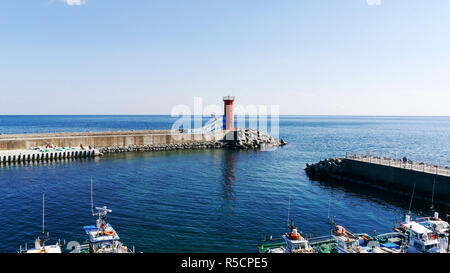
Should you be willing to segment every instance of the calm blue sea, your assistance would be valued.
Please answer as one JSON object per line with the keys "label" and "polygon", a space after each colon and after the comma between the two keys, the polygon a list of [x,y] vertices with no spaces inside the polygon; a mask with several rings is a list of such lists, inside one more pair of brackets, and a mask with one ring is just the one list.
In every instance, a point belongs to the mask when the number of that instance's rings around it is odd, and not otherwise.
{"label": "calm blue sea", "polygon": [[[372,117],[282,116],[280,120],[280,136],[290,144],[272,151],[236,151],[214,150],[157,152],[120,154],[93,159],[22,165],[0,166],[0,232],[2,241],[0,252],[16,252],[20,244],[31,244],[41,231],[42,192],[46,195],[46,230],[55,238],[84,242],[86,238],[82,226],[96,223],[90,212],[90,177],[94,180],[95,205],[108,205],[113,211],[109,216],[109,222],[115,227],[125,244],[143,252],[255,252],[262,234],[278,237],[285,231],[289,196],[291,200],[291,215],[301,231],[314,235],[329,234],[328,215],[336,216],[337,221],[355,232],[390,232],[393,224],[402,217],[408,209],[410,197],[393,195],[357,187],[352,189],[309,180],[304,171],[305,164],[315,162],[327,157],[342,156],[348,151],[401,157],[405,155],[414,160],[450,165],[450,117]],[[168,116],[0,116],[0,133],[55,131],[150,129],[169,129],[176,119]],[[417,215],[428,215],[430,204],[414,201],[412,211]],[[448,213],[447,208],[440,208],[443,213]]]}

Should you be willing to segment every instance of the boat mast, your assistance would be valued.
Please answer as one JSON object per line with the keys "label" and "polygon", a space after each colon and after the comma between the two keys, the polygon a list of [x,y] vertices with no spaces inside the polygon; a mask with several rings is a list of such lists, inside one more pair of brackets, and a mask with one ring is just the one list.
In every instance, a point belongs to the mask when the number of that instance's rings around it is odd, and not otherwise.
{"label": "boat mast", "polygon": [[328,221],[330,221],[330,215],[331,201],[331,195],[329,199],[328,214]]}
{"label": "boat mast", "polygon": [[436,212],[435,211],[434,204],[434,194],[435,188],[436,176],[434,176],[434,178],[432,192],[431,206],[430,208],[432,213]]}
{"label": "boat mast", "polygon": [[93,184],[92,175],[91,178],[91,210],[92,216],[95,216],[93,202],[94,202],[93,199],[94,195],[93,197]]}
{"label": "boat mast", "polygon": [[328,223],[330,227],[330,235],[333,235],[333,228],[336,222],[336,216],[334,216],[334,219],[331,219],[331,206],[332,194],[331,194],[329,199],[328,214]]}
{"label": "boat mast", "polygon": [[414,184],[413,190],[411,198],[409,207],[408,214],[411,215],[411,209],[414,195],[416,184]]}
{"label": "boat mast", "polygon": [[45,195],[43,192],[42,199],[42,235],[44,238],[45,232]]}
{"label": "boat mast", "polygon": [[290,202],[291,196],[289,196],[288,207],[287,223],[287,227],[289,230],[290,224],[289,226],[290,218]]}
{"label": "boat mast", "polygon": [[97,211],[97,213],[94,212],[94,204],[93,197],[94,199],[93,192],[93,181],[91,176],[91,210],[92,216],[98,216],[98,220],[97,220],[100,229],[104,229],[104,227],[107,223],[106,222],[106,217],[108,213],[113,212],[105,206],[101,207],[95,207],[95,208]]}

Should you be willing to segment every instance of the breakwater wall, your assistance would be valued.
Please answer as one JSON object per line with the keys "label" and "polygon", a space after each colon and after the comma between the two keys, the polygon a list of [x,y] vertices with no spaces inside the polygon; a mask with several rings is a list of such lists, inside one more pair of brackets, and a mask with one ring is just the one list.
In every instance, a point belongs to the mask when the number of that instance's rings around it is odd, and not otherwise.
{"label": "breakwater wall", "polygon": [[[257,149],[264,145],[273,145],[275,146],[287,144],[284,140],[280,141],[258,130],[241,128],[243,129],[239,129],[226,131],[220,131],[209,133],[196,133],[192,134],[179,131],[166,131],[162,130],[152,131],[103,132],[70,133],[11,135],[0,135],[0,162],[10,162],[33,161],[47,159],[54,159],[74,157],[91,157],[108,153],[113,153],[147,151],[175,150],[184,149],[219,149],[223,148],[240,149]],[[42,147],[52,147],[50,150]]]}
{"label": "breakwater wall", "polygon": [[96,147],[100,148],[107,147],[123,147],[140,146],[162,144],[175,144],[199,142],[215,141],[223,139],[225,132],[220,132],[205,134],[188,134],[176,131],[165,131],[159,130],[157,131],[138,131],[116,132],[97,132],[75,133],[36,134],[12,135],[4,135],[0,136],[0,150],[26,150],[35,147],[39,147],[49,145],[53,145],[57,147],[80,147],[81,144],[85,147]]}
{"label": "breakwater wall", "polygon": [[325,159],[315,164],[307,164],[305,170],[310,178],[335,183],[344,183],[351,186],[352,183],[358,183],[394,192],[406,194],[411,194],[415,186],[415,196],[425,200],[431,200],[434,187],[434,201],[440,203],[450,204],[450,168],[439,166],[433,166],[422,163],[417,163],[406,160],[400,160],[385,158],[365,156],[348,156],[344,158]]}

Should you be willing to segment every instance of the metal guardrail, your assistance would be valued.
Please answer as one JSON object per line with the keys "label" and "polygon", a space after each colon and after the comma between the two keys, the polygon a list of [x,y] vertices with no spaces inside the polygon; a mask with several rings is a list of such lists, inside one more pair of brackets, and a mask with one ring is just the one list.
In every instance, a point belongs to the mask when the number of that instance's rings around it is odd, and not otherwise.
{"label": "metal guardrail", "polygon": [[446,166],[434,165],[428,163],[420,162],[420,163],[409,160],[404,160],[385,157],[377,156],[366,155],[352,154],[347,153],[345,157],[347,159],[355,160],[369,163],[376,164],[393,167],[417,171],[427,173],[445,176],[450,176],[450,167]]}

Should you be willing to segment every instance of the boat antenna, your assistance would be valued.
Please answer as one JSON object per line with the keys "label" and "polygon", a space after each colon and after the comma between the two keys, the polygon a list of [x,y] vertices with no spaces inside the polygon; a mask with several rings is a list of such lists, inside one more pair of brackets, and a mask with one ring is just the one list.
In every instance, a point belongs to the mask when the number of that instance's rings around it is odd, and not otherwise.
{"label": "boat antenna", "polygon": [[93,194],[93,184],[92,175],[91,177],[91,194],[90,192],[91,196],[91,211],[93,216],[95,216],[94,209],[94,207],[93,202],[94,204],[93,197],[94,197]]}
{"label": "boat antenna", "polygon": [[330,221],[330,214],[331,200],[331,194],[329,199],[328,214],[328,221]]}
{"label": "boat antenna", "polygon": [[44,237],[45,231],[45,195],[43,192],[42,199],[42,233]]}
{"label": "boat antenna", "polygon": [[287,223],[287,225],[288,229],[289,228],[290,216],[290,202],[291,196],[289,196],[288,207]]}
{"label": "boat antenna", "polygon": [[416,184],[414,184],[413,190],[410,203],[409,208],[409,214],[411,214],[411,211],[412,203],[414,195]]}
{"label": "boat antenna", "polygon": [[434,176],[433,184],[432,193],[431,206],[430,208],[433,213],[435,209],[434,206],[434,195],[435,187],[436,177]]}

